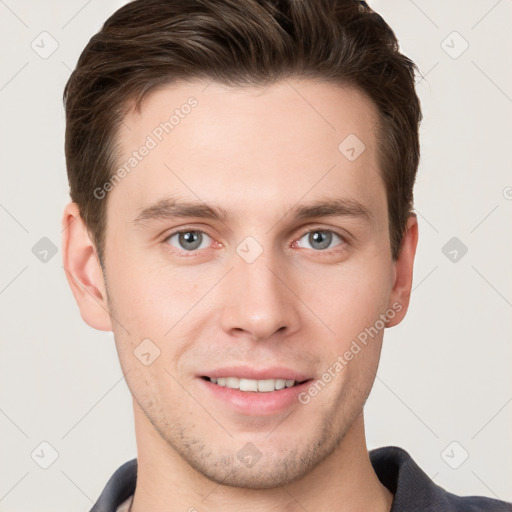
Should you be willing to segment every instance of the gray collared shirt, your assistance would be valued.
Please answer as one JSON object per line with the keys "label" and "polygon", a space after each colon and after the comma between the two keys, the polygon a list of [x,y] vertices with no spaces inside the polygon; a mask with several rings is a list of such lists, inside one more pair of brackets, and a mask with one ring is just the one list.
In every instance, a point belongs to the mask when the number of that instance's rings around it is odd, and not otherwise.
{"label": "gray collared shirt", "polygon": [[[433,482],[420,468],[406,451],[397,447],[382,447],[369,452],[372,465],[379,479],[394,495],[391,512],[512,512],[512,503],[479,496],[461,497],[448,492]],[[135,491],[137,474],[137,459],[132,459],[118,468],[108,482],[91,512],[124,512],[128,510],[133,495]]]}

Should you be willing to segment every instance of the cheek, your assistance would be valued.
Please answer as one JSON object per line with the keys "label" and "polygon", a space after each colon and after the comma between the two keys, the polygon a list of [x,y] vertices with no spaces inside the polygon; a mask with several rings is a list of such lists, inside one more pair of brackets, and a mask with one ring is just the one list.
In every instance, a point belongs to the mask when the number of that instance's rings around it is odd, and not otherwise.
{"label": "cheek", "polygon": [[155,397],[172,392],[179,393],[179,388],[172,378],[175,372],[174,366],[168,362],[179,360],[186,348],[186,339],[177,335],[180,328],[172,329],[186,314],[186,300],[183,299],[183,288],[170,286],[169,279],[163,276],[161,272],[144,271],[134,272],[132,268],[119,266],[116,270],[116,276],[111,279],[112,312],[118,322],[113,322],[116,346],[120,362],[128,385],[135,398],[148,407],[154,402],[156,408],[158,402]]}
{"label": "cheek", "polygon": [[[114,313],[119,321],[129,330],[132,336],[141,335],[148,337],[152,335],[162,337],[183,303],[184,289],[185,284],[176,271],[174,277],[167,266],[148,264],[148,261],[137,254],[130,255],[130,248],[122,249],[118,245],[117,256],[113,250],[111,261],[115,262],[109,270],[108,280]],[[195,289],[195,284],[189,283],[187,293]]]}
{"label": "cheek", "polygon": [[379,361],[385,324],[380,316],[386,314],[389,295],[389,279],[378,265],[371,266],[365,265],[360,268],[356,266],[337,270],[326,275],[322,292],[315,286],[310,288],[310,300],[319,313],[323,322],[328,325],[332,332],[323,337],[322,356],[324,363],[324,372],[320,380],[329,381],[327,393],[319,393],[318,408],[324,410],[330,410],[341,422],[358,413],[372,388]]}
{"label": "cheek", "polygon": [[[111,273],[109,292],[111,296],[112,313],[118,323],[114,322],[117,351],[124,370],[133,369],[131,380],[144,378],[148,380],[154,379],[169,380],[169,375],[165,373],[152,374],[160,366],[170,368],[178,368],[183,357],[204,326],[205,316],[210,314],[214,308],[221,308],[223,304],[210,304],[207,300],[203,300],[218,278],[214,271],[199,270],[192,267],[177,269],[161,263],[152,265],[139,260],[137,264],[130,264],[125,258]],[[141,374],[140,361],[133,356],[142,351],[159,354],[154,363]],[[143,351],[144,343],[148,345]]]}
{"label": "cheek", "polygon": [[377,258],[355,258],[336,266],[314,266],[308,265],[301,269],[301,291],[299,295],[304,301],[333,332],[326,331],[329,335],[326,339],[331,339],[335,349],[340,351],[364,330],[373,326],[380,316],[386,311],[391,289],[390,282],[390,272],[385,263]]}

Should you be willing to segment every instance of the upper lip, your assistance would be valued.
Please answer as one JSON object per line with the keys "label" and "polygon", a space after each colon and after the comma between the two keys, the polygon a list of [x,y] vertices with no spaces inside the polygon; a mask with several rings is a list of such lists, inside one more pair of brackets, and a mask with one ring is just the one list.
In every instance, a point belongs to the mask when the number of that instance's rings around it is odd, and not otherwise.
{"label": "upper lip", "polygon": [[256,368],[248,366],[229,366],[206,371],[199,376],[204,377],[216,378],[229,377],[235,377],[255,380],[278,379],[293,380],[297,382],[301,382],[312,378],[308,375],[289,368],[276,366],[265,368]]}

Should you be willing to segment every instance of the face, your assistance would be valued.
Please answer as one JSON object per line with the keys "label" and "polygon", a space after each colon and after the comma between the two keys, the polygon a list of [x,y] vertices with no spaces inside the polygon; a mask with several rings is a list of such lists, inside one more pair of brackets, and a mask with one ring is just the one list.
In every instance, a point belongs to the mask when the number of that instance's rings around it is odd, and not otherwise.
{"label": "face", "polygon": [[377,113],[371,102],[357,90],[311,81],[282,81],[266,87],[230,88],[214,83],[183,83],[159,89],[146,98],[140,113],[130,112],[119,133],[121,167],[130,168],[109,190],[104,271],[109,312],[122,368],[133,397],[138,424],[167,450],[210,479],[229,485],[257,488],[281,486],[305,475],[332,453],[359,418],[376,373],[385,322],[396,323],[407,307],[396,294],[397,268],[391,256],[385,187],[380,176],[376,141]]}

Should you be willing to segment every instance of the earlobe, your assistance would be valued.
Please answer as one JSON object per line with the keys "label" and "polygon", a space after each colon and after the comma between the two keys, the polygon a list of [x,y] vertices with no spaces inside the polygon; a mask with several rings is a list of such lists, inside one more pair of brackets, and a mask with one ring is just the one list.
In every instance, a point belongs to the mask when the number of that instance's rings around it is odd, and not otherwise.
{"label": "earlobe", "polygon": [[414,260],[418,241],[418,226],[416,214],[411,214],[408,219],[406,229],[402,241],[400,252],[398,258],[394,264],[394,280],[388,306],[397,312],[395,316],[388,322],[387,327],[392,327],[398,324],[402,321],[406,314],[409,304],[412,285]]}
{"label": "earlobe", "polygon": [[94,244],[90,237],[86,226],[80,215],[77,203],[72,202],[65,206],[62,222],[62,243],[63,265],[67,279],[80,311],[81,317],[87,324],[96,329],[106,331],[113,331],[109,313],[104,277]]}

